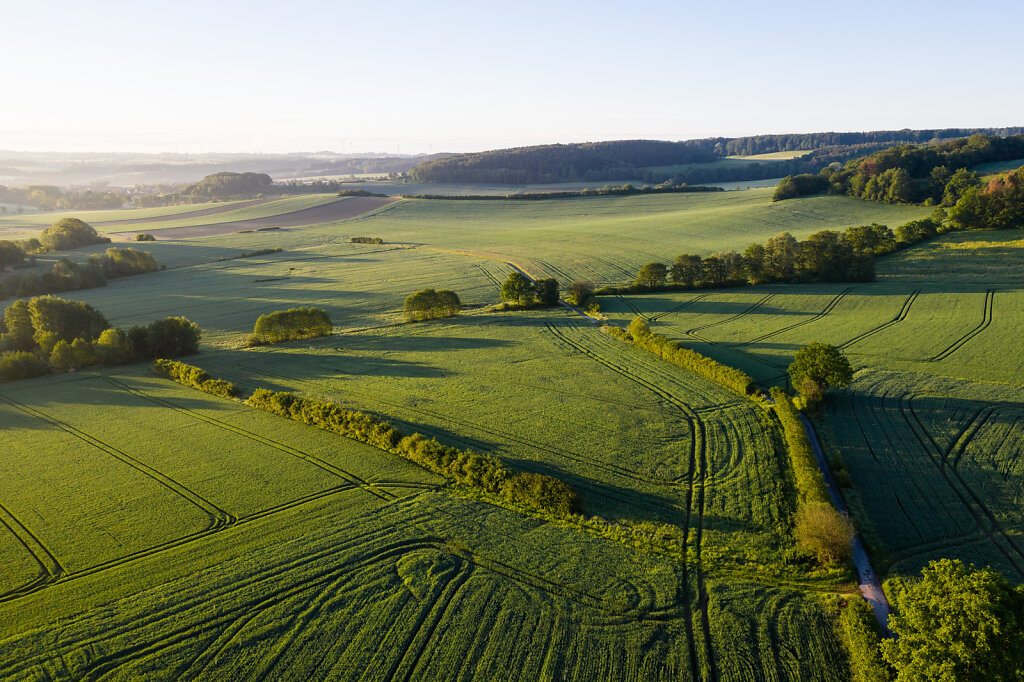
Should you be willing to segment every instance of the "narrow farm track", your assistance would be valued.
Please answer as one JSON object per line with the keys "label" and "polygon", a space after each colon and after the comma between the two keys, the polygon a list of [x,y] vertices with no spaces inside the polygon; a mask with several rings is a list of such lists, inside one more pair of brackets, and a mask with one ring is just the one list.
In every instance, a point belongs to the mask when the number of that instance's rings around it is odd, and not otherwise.
{"label": "narrow farm track", "polygon": [[825,307],[822,311],[805,320],[792,324],[735,345],[740,346],[747,345],[760,342],[778,335],[814,322],[828,315],[838,304],[843,299],[852,291],[852,287],[848,287],[840,293],[835,296]]}
{"label": "narrow farm track", "polygon": [[928,362],[937,362],[947,358],[965,345],[988,328],[992,324],[993,314],[994,300],[996,289],[989,289],[986,293],[983,316],[982,320],[977,327],[968,332],[963,336],[952,344],[935,355],[927,359]]}
{"label": "narrow farm track", "polygon": [[845,349],[869,337],[885,330],[900,322],[905,320],[913,304],[921,293],[921,289],[915,289],[904,302],[898,314],[891,320],[883,324],[862,333],[839,345],[838,348]]}
{"label": "narrow farm track", "polygon": [[[707,469],[706,437],[704,422],[689,406],[666,391],[571,339],[549,322],[544,322],[549,331],[569,346],[628,379],[643,386],[679,409],[691,427],[694,434],[687,473],[685,477],[686,501],[686,516],[683,527],[684,537],[684,550],[688,547],[691,528],[694,529],[695,540],[693,549],[697,560],[694,569],[697,586],[697,603],[706,657],[714,679],[714,660],[711,648],[710,624],[707,607],[708,601],[701,563],[701,550]],[[696,653],[697,647],[693,629],[693,616],[688,595],[684,586],[683,602],[686,610],[685,619],[693,669],[694,679],[701,679]],[[690,562],[683,561],[683,586],[689,585]],[[691,520],[691,515],[695,510],[697,517],[696,524]]]}

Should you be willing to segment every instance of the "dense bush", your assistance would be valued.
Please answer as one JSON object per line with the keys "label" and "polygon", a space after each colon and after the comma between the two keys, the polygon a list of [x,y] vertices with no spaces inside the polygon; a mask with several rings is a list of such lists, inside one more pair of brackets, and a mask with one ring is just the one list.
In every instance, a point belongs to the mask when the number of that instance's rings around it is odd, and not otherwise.
{"label": "dense bush", "polygon": [[667,361],[687,369],[718,383],[745,397],[755,392],[754,380],[740,370],[725,365],[692,350],[681,347],[678,343],[658,334],[650,333],[650,328],[647,322],[640,317],[630,323],[630,332],[614,326],[601,327],[603,331],[655,354]]}
{"label": "dense bush", "polygon": [[840,633],[849,655],[853,682],[889,682],[890,678],[889,669],[882,658],[880,650],[881,635],[872,608],[864,599],[857,595],[846,596],[846,602],[839,615]]}
{"label": "dense bush", "polygon": [[92,255],[83,263],[76,263],[64,257],[41,274],[33,271],[9,274],[0,281],[0,294],[4,297],[22,297],[57,293],[105,286],[108,278],[113,278],[156,271],[160,266],[149,252],[141,252],[131,248],[125,249],[110,247],[103,256]]}
{"label": "dense bush", "polygon": [[90,225],[76,218],[63,218],[44,230],[39,238],[43,249],[47,251],[58,251],[71,249],[92,244],[109,243],[110,239],[99,235]]}
{"label": "dense bush", "polygon": [[440,475],[472,488],[499,495],[514,504],[557,514],[569,513],[578,505],[578,498],[570,487],[556,479],[536,474],[512,475],[498,459],[448,446],[417,433],[405,436],[390,424],[360,412],[352,411],[331,403],[312,400],[287,393],[258,389],[245,401],[248,405],[315,426],[398,454]]}
{"label": "dense bush", "polygon": [[974,188],[967,190],[950,211],[949,215],[951,224],[964,229],[975,229],[988,228],[999,229],[1024,228],[1024,167],[1013,172],[993,179],[984,189]]}
{"label": "dense bush", "polygon": [[220,379],[214,379],[204,370],[198,367],[167,359],[157,359],[154,364],[154,371],[159,375],[177,382],[221,397],[230,398],[236,397],[240,392],[236,384]]}
{"label": "dense bush", "polygon": [[771,397],[774,402],[774,410],[783,428],[790,463],[794,474],[799,503],[822,502],[829,503],[829,498],[823,477],[817,463],[810,441],[799,413],[786,393],[774,386],[770,391]]}
{"label": "dense bush", "polygon": [[102,259],[103,274],[108,278],[114,278],[157,271],[160,267],[151,253],[137,250],[133,248],[120,248],[112,247],[107,249]]}
{"label": "dense bush", "polygon": [[795,518],[794,537],[802,549],[815,555],[821,565],[841,565],[851,557],[854,530],[849,518],[841,513],[828,502],[807,502],[799,505]]}
{"label": "dense bush", "polygon": [[152,242],[157,240],[152,234],[143,232],[136,234],[135,240],[139,242]]}
{"label": "dense bush", "polygon": [[174,357],[197,353],[202,330],[196,324],[183,317],[170,317],[142,326],[134,326],[128,332],[128,337],[135,353],[143,358]]}
{"label": "dense bush", "polygon": [[314,307],[298,307],[261,315],[257,320],[254,326],[254,332],[250,343],[257,344],[276,343],[291,340],[312,338],[330,335],[333,330],[332,323],[328,315],[324,310]]}
{"label": "dense bush", "polygon": [[383,244],[383,239],[379,237],[373,237],[355,236],[350,238],[350,243],[367,244]]}
{"label": "dense bush", "polygon": [[7,351],[0,354],[0,380],[15,380],[29,378],[46,374],[50,371],[50,364],[37,354],[25,351]]}
{"label": "dense bush", "polygon": [[22,247],[10,240],[0,240],[0,269],[7,267],[21,264],[25,258],[25,252]]}
{"label": "dense bush", "polygon": [[461,310],[461,300],[454,291],[444,290],[425,289],[410,295],[406,298],[403,309],[406,320],[411,322],[450,317],[458,315]]}

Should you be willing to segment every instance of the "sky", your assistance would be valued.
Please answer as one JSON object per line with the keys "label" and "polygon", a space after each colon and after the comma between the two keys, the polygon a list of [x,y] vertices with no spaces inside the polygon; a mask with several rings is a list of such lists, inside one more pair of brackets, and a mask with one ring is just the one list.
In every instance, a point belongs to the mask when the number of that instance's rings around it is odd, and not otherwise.
{"label": "sky", "polygon": [[670,140],[769,133],[1024,125],[1024,72],[1019,67],[1024,1],[946,0],[841,3],[773,1],[522,2],[385,2],[221,0],[159,2],[0,0],[0,149],[29,151],[212,152],[271,153],[297,151],[411,153],[466,151],[544,143],[646,138]]}

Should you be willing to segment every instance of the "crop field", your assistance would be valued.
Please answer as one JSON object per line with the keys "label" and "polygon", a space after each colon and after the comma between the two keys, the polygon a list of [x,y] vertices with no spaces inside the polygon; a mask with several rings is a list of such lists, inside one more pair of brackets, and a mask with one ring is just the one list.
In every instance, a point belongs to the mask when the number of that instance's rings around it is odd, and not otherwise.
{"label": "crop field", "polygon": [[857,371],[856,382],[829,402],[828,415],[835,442],[863,498],[866,511],[890,554],[895,572],[912,574],[931,558],[954,555],[981,565],[989,563],[1019,580],[1024,578],[1024,529],[1020,524],[1024,484],[1024,357],[1017,341],[1024,318],[1024,292],[1019,265],[1024,246],[1018,232],[953,233],[880,261],[878,283],[778,285],[727,290],[605,297],[601,306],[613,324],[626,325],[637,313],[646,316],[653,330],[748,371],[758,381],[780,384],[795,350],[815,340],[842,347]]}
{"label": "crop field", "polygon": [[6,232],[15,229],[40,230],[65,217],[77,217],[96,227],[105,222],[124,221],[146,219],[162,220],[185,213],[204,211],[209,212],[231,210],[238,205],[252,203],[247,201],[237,202],[214,202],[127,210],[123,209],[113,210],[66,210],[50,212],[27,212],[19,215],[9,208],[10,214],[0,215],[0,231]]}
{"label": "crop field", "polygon": [[[91,303],[119,327],[184,314],[204,328],[202,352],[189,361],[249,392],[257,388],[284,390],[358,409],[456,447],[497,456],[513,469],[557,476],[580,492],[584,517],[661,530],[682,549],[676,553],[576,521],[548,521],[496,505],[388,452],[156,378],[147,365],[76,372],[0,385],[0,678],[163,678],[522,679],[847,680],[847,658],[822,595],[850,589],[845,573],[813,572],[792,561],[792,482],[780,433],[762,407],[606,334],[564,309],[512,312],[486,311],[515,265],[534,275],[623,284],[644,261],[745,246],[787,229],[796,235],[872,222],[898,224],[928,211],[837,197],[816,197],[771,205],[768,192],[746,192],[529,202],[404,200],[352,219],[260,232],[162,240],[143,245],[168,269],[61,296]],[[641,311],[658,331],[748,371],[764,383],[779,381],[795,348],[820,336],[840,340],[860,370],[856,386],[832,406],[881,430],[882,419],[907,448],[875,461],[880,446],[835,417],[835,438],[858,485],[887,479],[863,505],[879,525],[891,495],[927,495],[926,480],[951,491],[880,532],[898,570],[910,570],[961,535],[985,562],[1024,567],[1013,500],[1020,495],[1018,388],[998,385],[990,392],[955,377],[1020,366],[1012,345],[994,361],[983,350],[994,338],[1009,344],[1024,287],[1013,267],[1015,241],[992,232],[969,240],[959,234],[884,261],[876,284],[792,285],[600,299],[610,321],[621,325]],[[300,305],[322,306],[336,326],[330,337],[254,348],[242,346],[259,314]],[[425,287],[454,289],[467,307],[458,318],[407,325],[400,312],[405,296]],[[893,426],[885,377],[924,371],[911,398],[915,422]],[[1006,280],[964,279],[954,288],[937,280],[945,259],[968,272],[964,257],[990,263]],[[267,203],[158,221],[165,226],[269,209]],[[956,476],[911,477],[942,451],[956,464]],[[902,324],[921,337],[889,353],[886,335]],[[350,244],[352,235],[382,237],[383,245]]]}

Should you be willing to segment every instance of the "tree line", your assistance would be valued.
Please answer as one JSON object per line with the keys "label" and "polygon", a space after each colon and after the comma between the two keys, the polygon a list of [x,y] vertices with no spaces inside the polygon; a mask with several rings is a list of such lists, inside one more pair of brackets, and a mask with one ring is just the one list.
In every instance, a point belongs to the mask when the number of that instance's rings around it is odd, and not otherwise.
{"label": "tree line", "polygon": [[325,310],[315,307],[297,307],[281,311],[277,311],[259,316],[254,326],[253,336],[249,340],[249,345],[259,345],[277,343],[285,341],[320,337],[331,335],[334,326]]}
{"label": "tree line", "polygon": [[97,365],[119,365],[145,358],[182,356],[197,352],[201,332],[198,326],[183,317],[170,317],[126,330],[111,328],[104,315],[87,303],[44,296],[15,302],[6,308],[0,318],[0,379],[12,380],[36,376],[54,371],[66,371]]}
{"label": "tree line", "polygon": [[512,473],[499,459],[444,445],[417,432],[407,436],[387,422],[363,413],[346,409],[332,403],[308,399],[289,393],[258,389],[245,401],[248,405],[331,431],[400,455],[442,476],[465,486],[498,496],[515,505],[559,515],[571,514],[580,502],[573,488],[556,478],[532,473]]}
{"label": "tree line", "polygon": [[728,155],[748,156],[767,153],[787,151],[811,150],[836,146],[851,146],[861,144],[921,144],[943,139],[967,137],[978,133],[1003,137],[1024,133],[1024,127],[1013,127],[1009,128],[979,128],[963,129],[959,128],[854,132],[829,132],[802,134],[776,134],[749,136],[732,139],[724,145]]}
{"label": "tree line", "polygon": [[0,240],[0,268],[18,266],[25,262],[26,256],[48,252],[62,251],[90,245],[110,243],[111,239],[99,235],[92,226],[76,218],[63,218],[43,230],[38,238],[31,238],[23,240]]}
{"label": "tree line", "polygon": [[702,257],[695,254],[679,254],[670,265],[654,261],[641,266],[632,285],[623,287],[605,287],[595,291],[596,296],[664,290],[687,290],[697,288],[715,288],[775,282],[856,282],[873,281],[875,274],[874,258],[905,248],[946,231],[947,227],[939,220],[944,216],[941,211],[934,217],[911,221],[897,227],[895,231],[884,225],[875,224],[851,227],[842,232],[826,230],[815,233],[802,242],[786,231],[768,239],[764,244],[752,243],[741,254],[731,250]]}
{"label": "tree line", "polygon": [[495,194],[475,195],[448,195],[430,194],[400,195],[404,198],[435,200],[545,200],[601,196],[626,196],[642,194],[689,193],[698,192],[722,192],[725,188],[696,185],[688,185],[684,182],[667,181],[654,186],[646,185],[638,187],[628,183],[616,186],[606,185],[602,187],[550,192],[518,192],[502,195]]}
{"label": "tree line", "polygon": [[843,165],[833,164],[812,175],[808,174],[785,177],[776,188],[773,200],[778,201],[805,195],[825,193],[846,195],[888,203],[923,203],[930,205],[954,206],[968,190],[979,186],[978,176],[967,169],[982,163],[1024,159],[1024,134],[1002,137],[976,134],[968,137],[927,145],[904,145],[892,147],[849,161]]}
{"label": "tree line", "polygon": [[59,293],[105,286],[109,279],[158,271],[161,267],[151,253],[129,248],[110,247],[103,255],[92,254],[84,263],[76,263],[67,258],[63,258],[43,272],[31,271],[14,272],[0,279],[0,298],[25,297]]}

